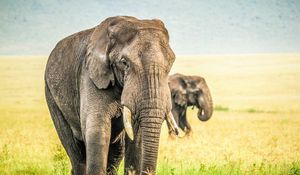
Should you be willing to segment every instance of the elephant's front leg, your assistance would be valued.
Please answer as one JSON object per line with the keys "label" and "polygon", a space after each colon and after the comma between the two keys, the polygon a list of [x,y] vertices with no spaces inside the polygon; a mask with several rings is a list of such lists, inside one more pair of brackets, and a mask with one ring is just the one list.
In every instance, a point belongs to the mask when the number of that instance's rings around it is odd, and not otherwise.
{"label": "elephant's front leg", "polygon": [[86,142],[87,174],[90,175],[99,175],[106,174],[109,148],[110,139],[111,123],[110,118],[104,116],[99,113],[96,114],[90,115],[89,115],[86,120],[86,130],[85,134],[86,138]]}
{"label": "elephant's front leg", "polygon": [[191,136],[192,132],[191,126],[190,125],[187,119],[187,112],[185,109],[181,114],[180,118],[179,127],[185,132],[187,136]]}

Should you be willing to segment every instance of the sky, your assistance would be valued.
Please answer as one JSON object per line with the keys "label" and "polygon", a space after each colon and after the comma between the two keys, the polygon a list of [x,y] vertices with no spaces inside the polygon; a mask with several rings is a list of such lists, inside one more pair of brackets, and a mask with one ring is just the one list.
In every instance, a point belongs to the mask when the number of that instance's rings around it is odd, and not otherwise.
{"label": "sky", "polygon": [[150,1],[142,0],[111,0],[107,1],[93,0],[0,0],[0,55],[48,55],[58,41],[67,36],[79,31],[96,26],[103,20],[110,16],[125,15],[133,16],[143,19],[148,19],[157,18],[162,20],[165,24],[169,32],[170,38],[170,44],[176,55],[239,54],[278,53],[300,53],[300,0],[212,0],[208,1],[204,0],[154,0]]}

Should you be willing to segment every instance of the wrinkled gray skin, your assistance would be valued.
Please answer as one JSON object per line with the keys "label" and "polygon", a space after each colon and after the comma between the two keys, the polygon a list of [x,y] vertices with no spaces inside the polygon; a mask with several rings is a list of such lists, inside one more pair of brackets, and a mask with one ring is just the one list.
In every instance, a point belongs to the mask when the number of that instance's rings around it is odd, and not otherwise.
{"label": "wrinkled gray skin", "polygon": [[[170,91],[168,85],[168,74],[174,61],[175,56],[170,47],[168,33],[161,20],[139,20],[133,17],[110,17],[94,28],[79,32],[63,39],[56,46],[49,57],[45,72],[46,94],[47,103],[55,126],[60,139],[70,159],[72,166],[72,174],[115,174],[121,160],[125,153],[125,175],[129,169],[133,169],[138,175],[147,172],[155,172],[156,167],[160,133],[162,122],[171,109]],[[128,136],[124,139],[124,129],[121,110],[123,105],[129,108],[132,113],[134,136],[134,141],[129,140]]]}
{"label": "wrinkled gray skin", "polygon": [[[187,136],[191,133],[191,126],[187,120],[186,111],[188,106],[194,106],[198,108],[197,118],[201,121],[206,121],[210,119],[212,115],[213,111],[213,104],[210,92],[205,80],[205,79],[199,76],[188,76],[180,74],[169,75],[169,86],[171,91],[172,103],[172,113],[176,122],[180,128],[184,131]],[[169,133],[172,134],[170,127],[169,128]]]}

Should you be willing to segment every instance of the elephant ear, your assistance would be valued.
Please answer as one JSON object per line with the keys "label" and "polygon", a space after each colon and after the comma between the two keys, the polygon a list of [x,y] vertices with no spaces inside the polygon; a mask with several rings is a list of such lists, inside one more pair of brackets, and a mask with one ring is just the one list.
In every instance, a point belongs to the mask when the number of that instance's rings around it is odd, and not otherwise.
{"label": "elephant ear", "polygon": [[99,89],[103,89],[107,88],[110,83],[114,84],[114,77],[113,72],[110,66],[110,62],[108,58],[108,51],[110,43],[111,42],[108,35],[108,28],[110,19],[106,19],[108,20],[103,21],[100,25],[96,26],[90,38],[89,45],[88,43],[87,49],[87,53],[86,62],[85,64],[90,78],[93,82]]}
{"label": "elephant ear", "polygon": [[100,89],[104,89],[108,87],[110,83],[113,85],[115,84],[115,80],[109,57],[109,53],[111,49],[116,43],[121,44],[127,43],[135,34],[136,32],[135,28],[131,24],[130,26],[130,22],[136,18],[130,17],[124,17],[118,16],[114,17],[108,18],[95,28],[90,38],[90,41],[87,47],[86,67],[88,71],[90,77],[96,86]]}
{"label": "elephant ear", "polygon": [[183,78],[181,77],[184,75],[179,74],[175,74],[170,76],[169,77],[169,86],[171,90],[171,95],[174,102],[176,104],[183,107],[187,105],[186,88],[187,86]]}

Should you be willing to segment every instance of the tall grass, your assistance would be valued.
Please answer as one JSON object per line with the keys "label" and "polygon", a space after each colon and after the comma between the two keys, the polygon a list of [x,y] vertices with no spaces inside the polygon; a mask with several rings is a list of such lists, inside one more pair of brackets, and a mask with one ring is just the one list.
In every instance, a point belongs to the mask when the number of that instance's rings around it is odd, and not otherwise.
{"label": "tall grass", "polygon": [[[180,72],[188,74],[199,74],[205,77],[211,90],[215,106],[213,117],[208,122],[200,122],[196,116],[196,110],[188,109],[188,119],[192,126],[193,135],[182,139],[173,139],[168,137],[166,124],[162,128],[157,173],[162,175],[211,174],[300,174],[300,118],[299,114],[300,108],[300,84],[297,80],[300,76],[300,55],[268,56],[238,57],[224,57],[178,58],[174,65],[173,72]],[[44,87],[43,74],[46,59],[38,57],[25,58],[21,57],[14,58],[2,57],[0,63],[0,175],[10,175],[29,174],[56,175],[70,174],[70,163],[58,138],[47,109],[43,92]],[[118,173],[123,175],[123,162]]]}

